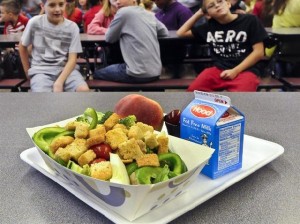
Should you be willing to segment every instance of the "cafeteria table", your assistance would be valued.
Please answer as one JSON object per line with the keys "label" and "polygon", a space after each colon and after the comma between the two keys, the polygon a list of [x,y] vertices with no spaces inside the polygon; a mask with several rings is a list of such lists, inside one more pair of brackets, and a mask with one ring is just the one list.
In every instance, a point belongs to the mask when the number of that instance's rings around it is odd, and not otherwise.
{"label": "cafeteria table", "polygon": [[[20,159],[20,154],[26,150],[33,147],[33,143],[26,132],[26,128],[47,124],[66,119],[80,114],[88,107],[93,107],[100,111],[112,110],[117,101],[129,93],[107,92],[92,92],[88,93],[2,93],[0,99],[1,110],[0,111],[1,132],[0,144],[2,156],[0,158],[0,198],[1,202],[0,211],[1,223],[43,224],[54,223],[112,223],[109,219],[80,200],[56,183]],[[284,153],[280,156],[248,176],[235,183],[201,204],[170,221],[175,224],[184,223],[238,223],[242,224],[263,223],[282,223],[295,224],[300,222],[300,173],[300,140],[299,136],[300,130],[300,94],[293,92],[289,93],[275,92],[243,93],[226,93],[221,93],[230,97],[233,105],[240,109],[245,115],[246,119],[245,134],[277,143],[284,147]],[[193,98],[193,94],[185,92],[168,92],[164,93],[152,92],[142,92],[142,94],[160,103],[165,113],[175,109],[183,109]],[[176,206],[180,207],[180,203]]]}

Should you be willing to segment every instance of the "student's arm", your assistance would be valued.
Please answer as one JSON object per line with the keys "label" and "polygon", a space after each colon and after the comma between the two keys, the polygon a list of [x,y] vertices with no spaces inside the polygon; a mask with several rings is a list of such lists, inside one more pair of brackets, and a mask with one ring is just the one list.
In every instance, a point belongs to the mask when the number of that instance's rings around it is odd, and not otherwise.
{"label": "student's arm", "polygon": [[195,14],[180,27],[176,32],[179,37],[189,37],[193,36],[191,30],[194,25],[204,14],[201,8],[195,13]]}
{"label": "student's arm", "polygon": [[156,18],[157,23],[156,28],[157,32],[157,36],[160,37],[167,37],[169,34],[169,32],[165,25],[162,23],[157,19]]}
{"label": "student's arm", "polygon": [[69,53],[68,60],[64,68],[59,76],[55,82],[53,86],[53,92],[63,92],[63,87],[66,80],[71,73],[75,68],[77,59],[77,53]]}
{"label": "student's arm", "polygon": [[[114,43],[120,40],[121,33],[123,26],[123,24],[126,23],[127,20],[126,7],[118,10],[118,11],[114,17],[114,18],[110,24],[105,35],[105,40],[110,43]],[[125,10],[125,14],[124,12]]]}
{"label": "student's arm", "polygon": [[19,47],[19,53],[23,68],[26,75],[26,77],[29,81],[28,71],[30,67],[29,56],[30,54],[28,48],[29,47],[23,46],[21,40],[18,47]]}
{"label": "student's arm", "polygon": [[220,75],[221,78],[226,79],[234,79],[240,73],[245,70],[254,65],[263,58],[264,54],[264,46],[263,42],[261,42],[254,44],[252,47],[253,51],[238,65],[232,69],[228,70],[224,70]]}
{"label": "student's arm", "polygon": [[106,27],[103,27],[104,18],[105,18],[103,13],[102,10],[101,11],[97,13],[89,25],[88,25],[87,29],[87,33],[89,34],[96,35],[104,35],[106,33],[107,29]]}

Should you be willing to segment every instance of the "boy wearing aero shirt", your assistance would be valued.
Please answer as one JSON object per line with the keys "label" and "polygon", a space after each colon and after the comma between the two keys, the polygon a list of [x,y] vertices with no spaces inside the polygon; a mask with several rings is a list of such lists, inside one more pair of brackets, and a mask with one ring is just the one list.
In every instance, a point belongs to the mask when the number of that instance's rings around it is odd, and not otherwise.
{"label": "boy wearing aero shirt", "polygon": [[[45,11],[45,15],[37,15],[30,19],[22,35],[19,46],[19,50],[23,67],[28,79],[30,79],[30,84],[32,92],[61,92],[65,91],[74,92],[90,91],[79,70],[79,68],[76,64],[78,53],[82,52],[82,49],[78,26],[73,22],[63,17],[66,3],[66,0],[47,0],[44,7]],[[32,45],[31,63],[29,63],[29,54],[28,47]]]}
{"label": "boy wearing aero shirt", "polygon": [[[220,91],[224,90],[229,91],[256,91],[259,81],[260,71],[257,65],[264,55],[264,46],[263,41],[267,38],[267,34],[264,28],[255,16],[248,14],[234,14],[230,12],[231,5],[229,0],[204,0],[202,8],[197,11],[176,33],[180,36],[193,36],[197,39],[206,41],[209,45],[214,63],[214,66],[203,70],[188,88],[188,91],[200,90],[203,91]],[[202,16],[206,16],[208,19],[206,23],[194,26]]]}

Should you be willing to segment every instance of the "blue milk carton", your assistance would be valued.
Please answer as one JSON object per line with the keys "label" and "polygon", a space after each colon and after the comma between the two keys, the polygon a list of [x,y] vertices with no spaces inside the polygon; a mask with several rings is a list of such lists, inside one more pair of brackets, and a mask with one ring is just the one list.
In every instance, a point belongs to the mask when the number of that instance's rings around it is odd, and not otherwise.
{"label": "blue milk carton", "polygon": [[206,92],[194,91],[195,99],[182,111],[180,119],[180,137],[184,139],[214,148],[215,150],[207,165],[203,168],[202,173],[214,179],[232,171],[236,170],[242,167],[243,142],[245,119],[243,114],[236,108],[232,106],[230,98],[226,96]]}

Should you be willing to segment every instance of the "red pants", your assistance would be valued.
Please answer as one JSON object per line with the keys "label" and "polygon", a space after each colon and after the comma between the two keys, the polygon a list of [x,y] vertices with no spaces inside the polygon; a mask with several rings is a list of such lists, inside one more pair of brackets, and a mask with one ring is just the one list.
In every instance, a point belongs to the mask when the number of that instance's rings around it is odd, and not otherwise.
{"label": "red pants", "polygon": [[258,77],[253,73],[249,71],[245,71],[240,73],[236,78],[232,80],[219,78],[222,70],[216,67],[209,67],[211,68],[204,69],[196,78],[191,84],[186,91],[192,91],[197,90],[209,92],[216,91],[222,91],[224,90],[234,92],[255,92],[260,81]]}

